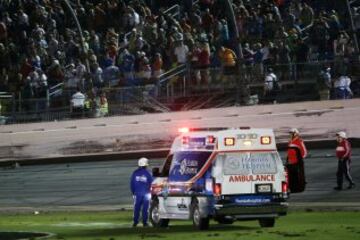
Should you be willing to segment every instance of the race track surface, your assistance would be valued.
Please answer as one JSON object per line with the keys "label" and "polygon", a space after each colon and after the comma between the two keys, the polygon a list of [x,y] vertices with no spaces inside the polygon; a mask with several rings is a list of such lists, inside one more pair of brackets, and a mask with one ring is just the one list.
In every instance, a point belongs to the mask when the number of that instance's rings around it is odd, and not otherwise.
{"label": "race track surface", "polygon": [[[86,206],[90,206],[96,208],[96,206],[117,206],[132,205],[132,199],[129,187],[129,179],[132,172],[136,167],[137,160],[111,161],[106,161],[106,159],[102,162],[60,164],[29,166],[22,166],[15,168],[0,168],[0,208],[4,209],[9,208],[29,207],[34,208],[49,208],[63,206],[79,208]],[[308,184],[305,192],[300,194],[292,194],[290,202],[296,203],[299,202],[319,203],[332,202],[336,203],[347,202],[359,202],[360,196],[360,149],[353,149],[352,169],[352,174],[355,181],[358,184],[355,189],[338,192],[332,189],[335,185],[336,181],[335,172],[336,174],[337,161],[334,156],[334,149],[327,150],[314,150],[310,152],[310,156],[305,161],[307,180]],[[151,159],[150,166],[157,166],[161,165],[162,159]]]}

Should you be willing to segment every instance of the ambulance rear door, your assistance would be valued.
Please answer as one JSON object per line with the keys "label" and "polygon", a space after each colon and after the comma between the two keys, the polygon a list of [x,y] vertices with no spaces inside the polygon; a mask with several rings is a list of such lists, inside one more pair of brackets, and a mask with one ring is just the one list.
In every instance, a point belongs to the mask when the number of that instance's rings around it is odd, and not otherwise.
{"label": "ambulance rear door", "polygon": [[213,176],[215,180],[215,184],[220,184],[221,188],[221,195],[247,194],[252,192],[252,187],[250,183],[240,181],[234,182],[236,181],[231,181],[232,177],[236,176],[247,176],[251,174],[250,167],[248,163],[247,164],[248,154],[246,153],[241,154],[233,151],[232,153],[218,153],[213,168],[212,176]]}
{"label": "ambulance rear door", "polygon": [[221,184],[221,195],[238,195],[249,194],[282,192],[281,182],[285,181],[285,177],[281,160],[277,152],[275,151],[256,151],[252,152],[250,151],[244,152],[241,151],[237,152],[228,152],[218,153],[217,157],[214,164],[212,174],[217,184]]}

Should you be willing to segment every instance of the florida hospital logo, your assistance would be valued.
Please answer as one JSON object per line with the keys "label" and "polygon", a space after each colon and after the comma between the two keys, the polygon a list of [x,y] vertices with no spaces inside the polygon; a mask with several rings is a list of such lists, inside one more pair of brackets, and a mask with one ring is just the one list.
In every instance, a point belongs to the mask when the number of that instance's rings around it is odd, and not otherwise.
{"label": "florida hospital logo", "polygon": [[180,167],[179,171],[181,175],[184,175],[186,171],[187,166],[186,165],[186,159],[185,159],[180,163]]}
{"label": "florida hospital logo", "polygon": [[195,160],[193,160],[183,159],[180,164],[179,171],[180,174],[183,175],[193,175],[197,173],[198,162]]}

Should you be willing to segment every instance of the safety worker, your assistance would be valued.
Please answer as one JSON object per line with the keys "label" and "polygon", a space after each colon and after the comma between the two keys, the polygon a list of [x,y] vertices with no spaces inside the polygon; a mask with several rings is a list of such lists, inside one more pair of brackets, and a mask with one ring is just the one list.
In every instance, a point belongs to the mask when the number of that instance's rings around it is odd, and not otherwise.
{"label": "safety worker", "polygon": [[337,186],[333,189],[338,190],[342,190],[343,180],[343,175],[349,183],[348,189],[352,189],[355,185],[352,178],[350,174],[351,152],[351,147],[350,143],[347,139],[346,133],[342,131],[341,131],[336,134],[337,138],[337,142],[336,155],[338,159],[337,178]]}
{"label": "safety worker", "polygon": [[133,223],[133,227],[136,227],[139,222],[140,211],[142,207],[142,222],[144,227],[148,227],[148,212],[151,195],[150,190],[151,184],[153,180],[152,176],[147,169],[148,163],[148,159],[143,157],[138,160],[138,168],[133,173],[131,177],[131,181],[130,186],[134,201],[134,210]]}
{"label": "safety worker", "polygon": [[288,144],[287,157],[287,166],[289,177],[289,188],[292,193],[301,192],[305,191],[305,187],[306,181],[305,182],[304,164],[304,159],[307,155],[307,150],[303,140],[300,136],[299,129],[293,128],[289,131],[290,135],[290,140]]}

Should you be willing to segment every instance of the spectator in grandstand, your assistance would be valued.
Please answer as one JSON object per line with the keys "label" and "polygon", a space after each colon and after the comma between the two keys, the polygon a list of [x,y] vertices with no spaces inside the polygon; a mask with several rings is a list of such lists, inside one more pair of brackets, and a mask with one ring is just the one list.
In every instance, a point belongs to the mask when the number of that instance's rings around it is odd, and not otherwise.
{"label": "spectator in grandstand", "polygon": [[326,67],[322,70],[321,70],[317,80],[318,81],[317,83],[319,92],[320,100],[329,100],[330,98],[330,92],[332,88],[332,84],[331,69],[330,67]]}
{"label": "spectator in grandstand", "polygon": [[252,50],[249,43],[245,43],[244,45],[243,52],[243,56],[245,67],[245,78],[248,79],[248,82],[252,82],[253,80],[253,74],[254,56],[255,52]]}
{"label": "spectator in grandstand", "polygon": [[313,8],[306,3],[307,2],[303,2],[301,3],[300,4],[300,10],[299,19],[301,28],[303,28],[308,27],[312,25],[314,21],[315,15]]}
{"label": "spectator in grandstand", "polygon": [[64,79],[65,87],[68,88],[76,88],[78,86],[77,83],[75,75],[76,75],[75,65],[73,64],[69,64],[71,65],[66,66],[64,70]]}
{"label": "spectator in grandstand", "polygon": [[336,79],[334,83],[335,93],[335,98],[338,99],[348,99],[352,97],[352,92],[350,88],[351,82],[350,76],[349,78],[346,73],[343,74],[341,74],[338,79]]}
{"label": "spectator in grandstand", "polygon": [[183,41],[179,41],[174,50],[174,54],[176,58],[176,61],[178,65],[184,64],[188,63],[187,62],[189,51],[189,49],[187,45],[185,45]]}
{"label": "spectator in grandstand", "polygon": [[205,85],[209,85],[210,81],[209,76],[210,56],[210,47],[208,43],[207,42],[204,42],[200,43],[200,50],[198,54],[198,67],[200,71],[200,82],[198,82],[198,84],[202,83]]}
{"label": "spectator in grandstand", "polygon": [[120,70],[119,69],[116,65],[115,66],[113,61],[110,61],[102,73],[102,78],[105,86],[111,87],[120,85],[119,84],[120,74]]}
{"label": "spectator in grandstand", "polygon": [[309,47],[302,38],[298,38],[296,41],[294,48],[294,54],[296,65],[297,76],[301,78],[304,76],[304,68],[305,64],[307,64],[309,57],[309,53],[310,49]]}
{"label": "spectator in grandstand", "polygon": [[103,117],[108,115],[109,111],[108,100],[107,100],[105,92],[101,92],[95,99],[96,109],[96,116],[99,117]]}
{"label": "spectator in grandstand", "polygon": [[346,32],[343,32],[338,35],[338,37],[334,40],[333,44],[334,60],[334,67],[335,71],[339,72],[343,72],[345,70],[344,67],[344,58],[346,53],[347,45],[349,44],[350,40],[350,38]]}
{"label": "spectator in grandstand", "polygon": [[277,55],[278,53],[277,59],[278,59],[277,63],[281,66],[279,66],[280,70],[280,79],[284,81],[284,80],[288,80],[289,76],[290,78],[291,70],[291,58],[290,56],[291,52],[290,48],[286,42],[285,41],[281,41],[280,40]]}
{"label": "spectator in grandstand", "polygon": [[4,21],[0,21],[0,42],[6,42],[8,36],[7,27]]}
{"label": "spectator in grandstand", "polygon": [[139,67],[140,74],[139,75],[141,78],[142,84],[149,84],[152,73],[150,62],[146,55],[143,55],[141,59],[140,58]]}
{"label": "spectator in grandstand", "polygon": [[268,72],[265,76],[264,83],[264,96],[268,98],[271,97],[275,97],[275,93],[280,89],[277,77],[272,68],[270,68],[269,67]]}
{"label": "spectator in grandstand", "polygon": [[70,103],[70,111],[73,117],[77,118],[78,117],[82,117],[84,113],[85,101],[86,97],[85,96],[80,90],[80,88],[77,88],[77,92],[72,95]]}
{"label": "spectator in grandstand", "polygon": [[129,50],[125,48],[121,54],[120,52],[120,56],[119,59],[123,59],[121,61],[120,69],[122,70],[124,76],[125,84],[128,85],[134,85],[134,72],[135,56],[128,51]]}
{"label": "spectator in grandstand", "polygon": [[210,10],[211,9],[207,8],[202,15],[202,19],[201,20],[203,29],[204,29],[206,33],[209,33],[212,29],[213,31],[214,25],[214,21],[215,23],[214,17],[210,11]]}
{"label": "spectator in grandstand", "polygon": [[152,77],[157,81],[158,80],[160,75],[163,73],[163,68],[162,70],[163,64],[163,62],[162,57],[160,53],[156,53],[154,57],[153,62],[151,66],[152,73]]}
{"label": "spectator in grandstand", "polygon": [[8,77],[7,72],[5,68],[3,68],[2,70],[1,68],[0,77],[0,92],[5,92],[9,91],[8,84]]}
{"label": "spectator in grandstand", "polygon": [[221,63],[222,71],[221,79],[223,83],[225,83],[229,81],[236,72],[237,68],[236,70],[237,63],[236,65],[237,57],[235,53],[235,52],[230,49],[223,46],[221,46],[219,50],[218,55],[219,58]]}
{"label": "spectator in grandstand", "polygon": [[49,80],[49,82],[53,85],[60,83],[62,83],[64,80],[65,75],[64,74],[63,70],[60,64],[59,60],[55,59],[54,59],[51,66],[48,69],[47,73]]}
{"label": "spectator in grandstand", "polygon": [[99,64],[97,62],[93,62],[91,66],[90,67],[91,73],[91,77],[94,88],[95,87],[99,89],[103,87],[104,85],[103,75],[103,71]]}
{"label": "spectator in grandstand", "polygon": [[254,74],[253,75],[255,79],[259,79],[261,75],[262,77],[263,75],[263,58],[264,54],[262,50],[262,44],[258,42],[254,46],[255,53],[254,51],[254,71],[253,69]]}

